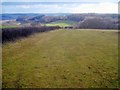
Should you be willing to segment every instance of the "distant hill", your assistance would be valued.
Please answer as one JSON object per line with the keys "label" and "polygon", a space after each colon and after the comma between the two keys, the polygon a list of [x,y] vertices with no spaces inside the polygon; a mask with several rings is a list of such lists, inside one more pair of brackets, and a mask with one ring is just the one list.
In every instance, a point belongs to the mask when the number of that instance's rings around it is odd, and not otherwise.
{"label": "distant hill", "polygon": [[36,14],[32,13],[26,13],[28,14],[21,13],[23,14],[0,14],[0,18],[1,16],[2,18],[1,17],[0,20],[8,20],[19,19],[17,18],[26,16],[31,17],[35,17],[40,15],[53,16],[62,16],[71,15],[68,13],[56,13],[52,14],[52,13],[43,14],[35,13]]}
{"label": "distant hill", "polygon": [[2,18],[0,19],[4,20],[8,20],[19,19],[17,18],[27,16],[30,17],[34,17],[40,15],[38,14],[0,14],[0,15]]}
{"label": "distant hill", "polygon": [[[118,29],[118,15],[116,14],[97,14],[93,13],[83,14],[78,14],[62,13],[57,13],[51,14],[53,13],[41,14],[37,14],[39,13],[33,14],[29,14],[30,13],[26,14],[0,14],[2,17],[3,25],[6,26],[16,25],[23,26],[33,26],[31,25],[37,26],[46,25],[51,26],[55,26],[57,25],[62,27],[67,26],[72,26],[76,28],[88,28],[93,29],[91,28],[100,29],[98,28],[103,29]],[[14,19],[14,23],[13,25],[13,21]],[[7,20],[9,21],[4,21],[6,20]]]}

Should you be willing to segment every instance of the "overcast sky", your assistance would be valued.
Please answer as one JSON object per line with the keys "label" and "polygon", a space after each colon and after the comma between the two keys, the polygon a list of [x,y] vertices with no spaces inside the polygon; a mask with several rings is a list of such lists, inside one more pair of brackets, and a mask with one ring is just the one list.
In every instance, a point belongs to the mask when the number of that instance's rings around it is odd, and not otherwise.
{"label": "overcast sky", "polygon": [[120,0],[2,0],[2,2],[118,2]]}
{"label": "overcast sky", "polygon": [[118,1],[120,0],[96,0],[92,1],[88,0],[2,0],[2,13],[118,13]]}

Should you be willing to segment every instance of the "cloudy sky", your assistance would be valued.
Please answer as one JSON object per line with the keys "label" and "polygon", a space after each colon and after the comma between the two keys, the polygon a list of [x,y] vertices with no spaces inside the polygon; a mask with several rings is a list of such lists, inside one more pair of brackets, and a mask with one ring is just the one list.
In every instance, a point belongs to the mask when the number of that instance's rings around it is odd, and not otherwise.
{"label": "cloudy sky", "polygon": [[2,13],[118,13],[118,1],[120,0],[96,0],[92,1],[88,0],[2,0]]}

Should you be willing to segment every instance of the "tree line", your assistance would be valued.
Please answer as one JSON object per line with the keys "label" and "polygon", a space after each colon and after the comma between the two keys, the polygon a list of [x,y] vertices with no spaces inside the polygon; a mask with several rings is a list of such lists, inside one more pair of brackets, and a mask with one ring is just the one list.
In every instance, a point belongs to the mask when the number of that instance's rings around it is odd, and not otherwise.
{"label": "tree line", "polygon": [[24,27],[10,28],[3,28],[2,31],[2,43],[4,43],[10,41],[15,41],[17,39],[24,37],[26,37],[35,33],[38,33],[45,32],[53,30],[60,29],[60,27],[58,26],[50,26],[48,27],[44,26],[42,27]]}

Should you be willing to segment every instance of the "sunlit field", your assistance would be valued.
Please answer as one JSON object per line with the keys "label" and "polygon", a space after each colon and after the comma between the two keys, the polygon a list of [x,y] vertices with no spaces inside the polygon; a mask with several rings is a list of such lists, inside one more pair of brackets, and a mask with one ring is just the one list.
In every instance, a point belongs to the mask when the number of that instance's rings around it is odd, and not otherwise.
{"label": "sunlit field", "polygon": [[52,22],[44,25],[49,26],[61,26],[62,27],[69,26],[77,24],[77,22],[68,20],[60,20],[53,22]]}
{"label": "sunlit field", "polygon": [[3,88],[19,88],[21,87],[26,88],[24,87],[33,88],[71,88],[69,87],[76,88],[117,88],[118,86],[118,31],[114,30],[90,30],[78,29],[68,30],[70,29],[64,30],[60,29],[58,30],[40,33],[37,33],[28,37],[29,38],[23,38],[13,42],[10,42],[3,44],[2,63],[3,68],[2,69],[3,81],[2,79],[3,84]]}

